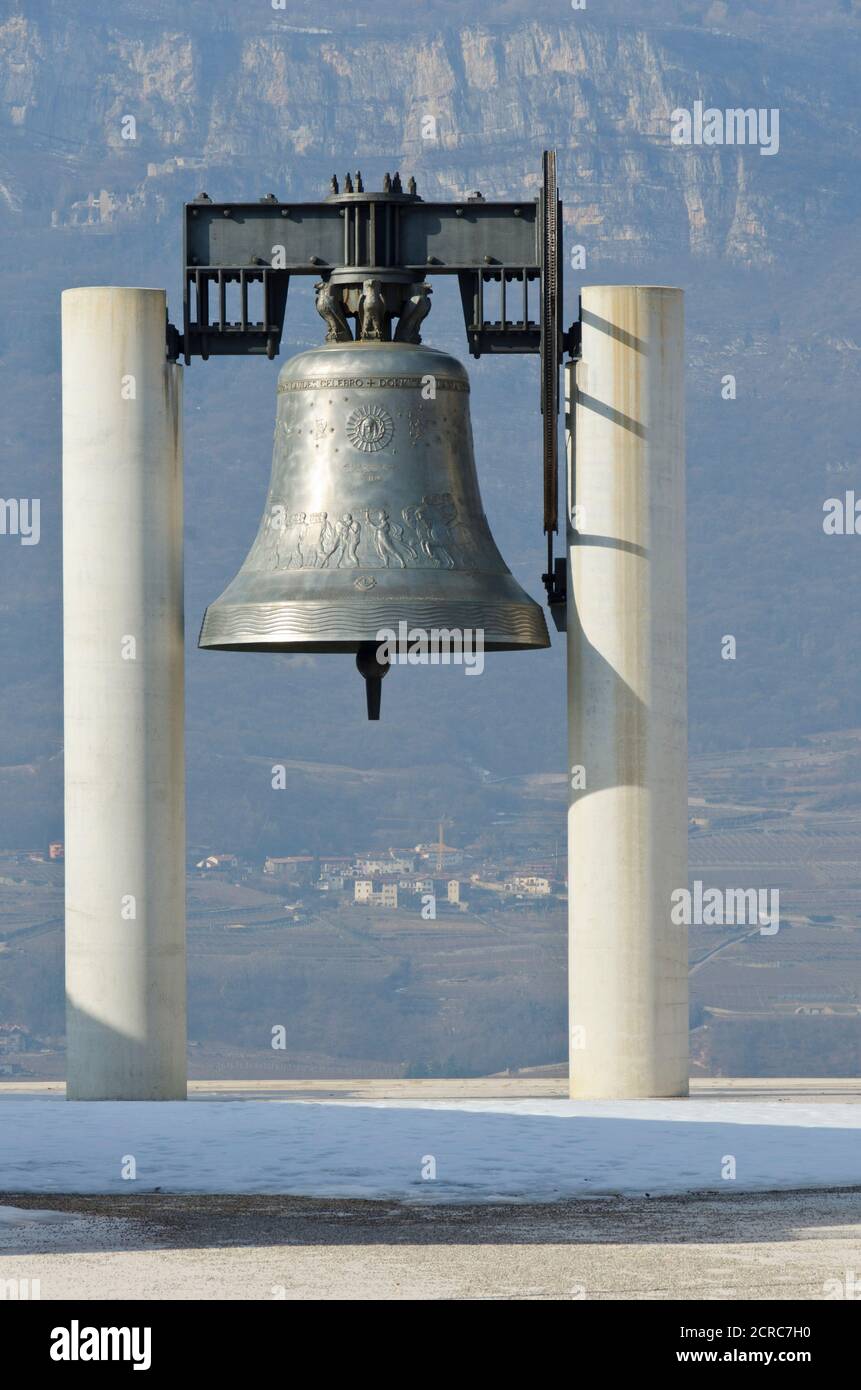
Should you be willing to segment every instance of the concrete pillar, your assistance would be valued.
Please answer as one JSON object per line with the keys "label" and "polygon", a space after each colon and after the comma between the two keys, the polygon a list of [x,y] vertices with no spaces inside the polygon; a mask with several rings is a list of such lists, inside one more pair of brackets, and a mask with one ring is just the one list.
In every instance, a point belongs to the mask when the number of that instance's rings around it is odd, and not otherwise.
{"label": "concrete pillar", "polygon": [[165,359],[166,299],[163,290],[102,287],[67,290],[62,296],[66,947],[67,1033],[67,1094],[70,1099],[124,1100],[181,1099],[186,1093],[185,868],[181,368]]}
{"label": "concrete pillar", "polygon": [[687,888],[687,798],[683,292],[665,287],[595,286],[582,290],[582,361],[567,369],[569,446],[568,535],[569,577],[568,653],[569,705],[569,968],[571,1097],[586,1098],[682,1096],[688,1093],[687,931],[671,921],[672,890]]}

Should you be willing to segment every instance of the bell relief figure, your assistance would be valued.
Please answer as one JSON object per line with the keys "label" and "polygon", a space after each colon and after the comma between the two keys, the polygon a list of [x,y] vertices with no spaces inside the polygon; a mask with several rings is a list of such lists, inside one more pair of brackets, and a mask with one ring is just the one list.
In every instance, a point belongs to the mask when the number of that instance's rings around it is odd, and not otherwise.
{"label": "bell relief figure", "polygon": [[359,523],[355,521],[351,513],[345,513],[336,526],[336,542],[335,553],[337,557],[336,567],[340,568],[344,562],[359,567],[359,562],[357,550],[361,534],[361,528]]}
{"label": "bell relief figure", "polygon": [[416,528],[420,538],[421,549],[428,559],[440,566],[451,569],[456,565],[451,553],[452,543],[444,516],[439,514],[432,499],[424,496],[421,506],[416,509],[415,518]]}
{"label": "bell relief figure", "polygon": [[337,538],[335,528],[328,518],[328,512],[311,514],[311,521],[318,529],[313,553],[309,558],[312,566],[318,568],[328,568],[328,563],[337,546]]}
{"label": "bell relief figure", "polygon": [[306,512],[298,512],[290,517],[289,527],[293,534],[292,544],[286,561],[285,568],[303,568],[305,564],[303,549],[307,529]]}
{"label": "bell relief figure", "polygon": [[407,507],[402,509],[401,515],[403,520],[403,526],[398,528],[399,532],[399,538],[410,559],[414,562],[420,561],[420,540],[416,528],[415,517],[416,507]]}
{"label": "bell relief figure", "polygon": [[398,551],[394,542],[394,530],[388,514],[385,510],[379,510],[375,512],[368,511],[366,514],[369,524],[373,527],[375,548],[380,559],[386,568],[393,561],[402,568],[406,568],[404,560]]}
{"label": "bell relief figure", "polygon": [[267,519],[264,535],[264,545],[271,537],[273,539],[271,567],[276,570],[281,567],[280,553],[286,530],[286,515],[284,507],[280,503],[272,506]]}

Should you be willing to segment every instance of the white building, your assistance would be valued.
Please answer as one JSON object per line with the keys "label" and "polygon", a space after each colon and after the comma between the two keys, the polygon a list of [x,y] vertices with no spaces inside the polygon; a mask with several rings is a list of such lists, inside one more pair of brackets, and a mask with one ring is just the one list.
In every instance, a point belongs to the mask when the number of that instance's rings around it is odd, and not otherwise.
{"label": "white building", "polygon": [[379,888],[375,888],[373,879],[368,878],[362,879],[358,878],[354,880],[354,902],[394,909],[398,908],[398,882],[382,882]]}
{"label": "white building", "polygon": [[460,880],[452,878],[440,878],[417,876],[411,876],[399,879],[398,886],[402,892],[418,895],[434,894],[438,899],[444,897],[448,902],[456,905],[460,903]]}
{"label": "white building", "polygon": [[551,892],[551,886],[550,881],[547,877],[532,875],[515,875],[505,886],[507,891],[514,893],[535,896],[548,896]]}
{"label": "white building", "polygon": [[414,860],[388,855],[368,855],[366,856],[357,856],[355,862],[356,872],[369,876],[375,876],[393,874],[408,874],[412,872]]}

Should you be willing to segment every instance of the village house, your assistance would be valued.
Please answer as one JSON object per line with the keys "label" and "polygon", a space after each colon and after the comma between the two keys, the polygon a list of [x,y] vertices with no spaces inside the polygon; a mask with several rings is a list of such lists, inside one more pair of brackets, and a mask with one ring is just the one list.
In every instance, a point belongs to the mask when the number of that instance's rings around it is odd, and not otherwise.
{"label": "village house", "polygon": [[18,1024],[0,1023],[0,1054],[18,1053],[27,1050],[30,1035],[29,1030]]}
{"label": "village house", "polygon": [[356,878],[354,885],[354,900],[355,904],[372,905],[395,910],[398,906],[398,883],[394,880],[380,880],[377,885],[372,878]]}
{"label": "village house", "polygon": [[310,883],[314,880],[317,862],[315,856],[309,855],[292,855],[288,856],[271,856],[266,859],[264,865],[264,873],[285,882],[300,885]]}
{"label": "village house", "polygon": [[505,890],[516,895],[537,896],[548,896],[551,892],[551,883],[548,877],[537,875],[514,875],[512,879],[505,882]]}
{"label": "village house", "polygon": [[397,857],[391,851],[387,854],[375,853],[355,856],[355,871],[365,876],[371,876],[393,874],[408,874],[412,872],[414,865],[414,859],[403,856]]}
{"label": "village house", "polygon": [[208,872],[237,868],[239,863],[237,856],[232,854],[212,854],[197,862],[195,866],[199,871]]}
{"label": "village house", "polygon": [[353,871],[353,857],[348,855],[326,855],[319,858],[319,875],[321,880],[337,877],[342,879],[351,875]]}

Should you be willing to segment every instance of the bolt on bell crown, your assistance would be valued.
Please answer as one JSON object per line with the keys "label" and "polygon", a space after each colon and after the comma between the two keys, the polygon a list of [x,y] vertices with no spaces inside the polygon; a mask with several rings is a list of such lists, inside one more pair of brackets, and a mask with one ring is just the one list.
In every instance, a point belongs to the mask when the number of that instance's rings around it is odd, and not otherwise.
{"label": "bolt on bell crown", "polygon": [[534,649],[550,645],[543,613],[511,575],[494,542],[482,507],[475,467],[468,406],[469,382],[465,368],[452,356],[424,345],[399,342],[332,341],[291,358],[280,371],[271,484],[257,536],[239,573],[205,615],[198,645],[204,648],[296,652],[356,652],[405,621],[408,630],[483,631],[485,650]]}

